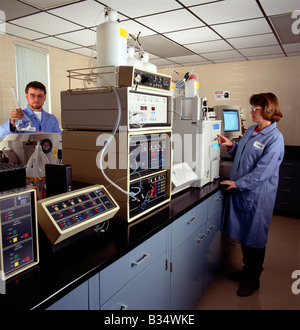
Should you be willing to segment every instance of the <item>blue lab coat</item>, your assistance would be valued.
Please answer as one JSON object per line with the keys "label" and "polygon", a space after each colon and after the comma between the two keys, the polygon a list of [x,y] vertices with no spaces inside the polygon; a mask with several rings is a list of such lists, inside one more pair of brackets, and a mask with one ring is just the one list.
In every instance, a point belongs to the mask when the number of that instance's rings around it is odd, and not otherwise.
{"label": "blue lab coat", "polygon": [[238,144],[234,143],[232,150],[228,152],[234,158],[234,162],[229,180],[235,181],[237,188],[229,190],[229,196],[225,208],[226,234],[230,237],[237,240],[250,247],[262,248],[266,246],[269,227],[275,202],[279,178],[279,167],[282,161],[284,154],[284,143],[283,136],[276,127],[276,122],[272,124],[256,134],[254,131],[257,125],[252,126],[248,128]]}
{"label": "blue lab coat", "polygon": [[[60,130],[57,118],[52,114],[47,113],[44,109],[42,109],[42,113],[41,122],[39,119],[35,114],[33,110],[31,109],[29,105],[25,108],[27,109],[22,110],[25,115],[27,115],[30,120],[31,120],[32,126],[36,128],[35,132],[44,131],[42,132],[56,133],[60,133],[61,135],[61,130]],[[31,131],[25,131],[21,132],[16,129],[15,131],[11,131],[10,128],[10,119],[7,120],[7,121],[0,126],[0,138],[5,139],[3,138],[9,134],[18,133],[35,133]]]}

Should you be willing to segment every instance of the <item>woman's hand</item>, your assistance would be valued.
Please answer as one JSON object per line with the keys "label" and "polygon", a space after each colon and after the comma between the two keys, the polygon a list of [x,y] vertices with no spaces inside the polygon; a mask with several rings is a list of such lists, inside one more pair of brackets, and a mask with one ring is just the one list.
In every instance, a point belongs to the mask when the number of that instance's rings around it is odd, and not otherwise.
{"label": "woman's hand", "polygon": [[224,145],[230,148],[233,146],[233,142],[229,140],[229,139],[222,135],[217,134],[218,137],[214,140],[217,140],[219,144]]}
{"label": "woman's hand", "polygon": [[226,180],[219,183],[222,185],[227,185],[229,186],[225,189],[228,190],[237,188],[236,183],[235,181]]}

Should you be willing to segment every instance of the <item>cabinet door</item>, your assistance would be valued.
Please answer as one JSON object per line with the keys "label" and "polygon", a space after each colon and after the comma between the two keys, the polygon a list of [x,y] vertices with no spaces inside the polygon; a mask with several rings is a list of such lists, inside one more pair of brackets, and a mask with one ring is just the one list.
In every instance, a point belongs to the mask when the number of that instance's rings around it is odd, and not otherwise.
{"label": "cabinet door", "polygon": [[201,298],[203,294],[203,269],[206,232],[206,225],[204,225],[188,238],[180,245],[172,251],[170,272],[171,270],[170,301],[170,309],[175,310],[181,310],[194,309]]}
{"label": "cabinet door", "polygon": [[[153,310],[162,310],[166,309],[166,280],[167,272],[165,268],[166,258],[166,253],[165,253],[141,272],[121,289],[101,307],[101,310]],[[118,276],[122,276],[121,272]]]}
{"label": "cabinet door", "polygon": [[166,248],[167,244],[166,239],[166,229],[165,228],[138,246],[121,258],[100,272],[100,303],[102,305],[132,279],[140,273],[161,255],[166,252]]}
{"label": "cabinet door", "polygon": [[222,218],[222,207],[219,207],[216,213],[209,219],[207,223],[206,232],[207,236],[205,242],[205,251],[204,274],[204,293],[208,287],[215,277],[219,271],[221,267],[223,259],[222,236],[221,224]]}

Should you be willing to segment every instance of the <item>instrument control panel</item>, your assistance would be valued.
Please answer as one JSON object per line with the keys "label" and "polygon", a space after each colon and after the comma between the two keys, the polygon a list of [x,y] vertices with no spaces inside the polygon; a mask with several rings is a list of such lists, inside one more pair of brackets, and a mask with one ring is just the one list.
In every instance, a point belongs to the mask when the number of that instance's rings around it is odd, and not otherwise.
{"label": "instrument control panel", "polygon": [[22,191],[10,193],[0,197],[0,215],[1,219],[0,234],[0,269],[4,272],[6,279],[11,277],[35,265],[39,262],[38,245],[37,225],[35,193],[34,189],[27,189]]}
{"label": "instrument control panel", "polygon": [[63,240],[72,236],[77,233],[94,225],[112,218],[119,209],[119,207],[103,186],[96,185],[51,197],[42,200],[38,202],[38,208],[39,222],[41,226],[51,243],[55,244]]}
{"label": "instrument control panel", "polygon": [[137,193],[135,198],[130,197],[129,208],[130,216],[133,216],[143,211],[148,209],[161,202],[168,198],[167,191],[167,171],[163,171],[131,182],[130,186],[130,190]]}

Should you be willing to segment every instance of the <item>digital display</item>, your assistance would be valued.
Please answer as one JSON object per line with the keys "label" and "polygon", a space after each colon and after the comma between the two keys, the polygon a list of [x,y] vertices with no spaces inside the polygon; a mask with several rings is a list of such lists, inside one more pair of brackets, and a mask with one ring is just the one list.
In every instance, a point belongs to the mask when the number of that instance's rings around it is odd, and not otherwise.
{"label": "digital display", "polygon": [[239,111],[237,110],[225,110],[224,108],[223,112],[224,126],[224,132],[231,132],[238,131],[240,130],[239,117]]}

